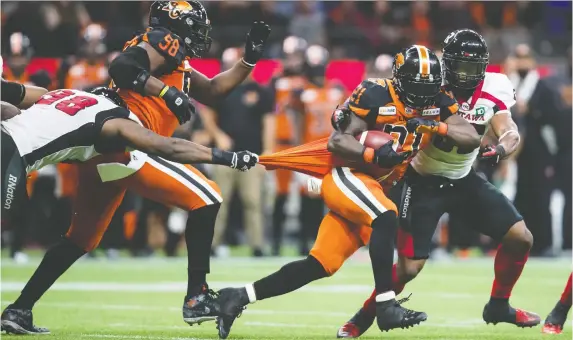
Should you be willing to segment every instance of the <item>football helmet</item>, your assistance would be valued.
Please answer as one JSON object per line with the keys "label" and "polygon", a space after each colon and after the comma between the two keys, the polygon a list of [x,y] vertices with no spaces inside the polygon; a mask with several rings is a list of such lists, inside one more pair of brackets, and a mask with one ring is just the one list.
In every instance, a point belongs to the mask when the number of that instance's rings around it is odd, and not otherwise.
{"label": "football helmet", "polygon": [[115,104],[123,108],[128,109],[127,105],[118,93],[113,89],[105,87],[97,87],[90,91],[90,93],[100,96],[102,96],[113,102]]}
{"label": "football helmet", "polygon": [[413,45],[403,50],[394,57],[392,70],[393,76],[393,82],[401,101],[407,106],[414,109],[420,110],[434,105],[436,96],[439,94],[442,81],[441,68],[440,63],[436,55],[430,50],[424,46],[420,45]]}
{"label": "football helmet", "polygon": [[475,89],[485,77],[486,69],[489,62],[489,55],[487,45],[483,37],[475,31],[468,29],[462,29],[453,32],[448,35],[444,41],[443,49],[442,64],[445,80],[447,84],[453,87],[461,89],[470,90]]}
{"label": "football helmet", "polygon": [[207,13],[203,5],[197,0],[189,1],[157,1],[153,2],[150,9],[149,22],[149,27],[161,27],[166,28],[183,39],[189,57],[195,57],[199,58],[209,51],[211,46],[212,40],[209,36],[211,29],[210,21],[207,16]]}

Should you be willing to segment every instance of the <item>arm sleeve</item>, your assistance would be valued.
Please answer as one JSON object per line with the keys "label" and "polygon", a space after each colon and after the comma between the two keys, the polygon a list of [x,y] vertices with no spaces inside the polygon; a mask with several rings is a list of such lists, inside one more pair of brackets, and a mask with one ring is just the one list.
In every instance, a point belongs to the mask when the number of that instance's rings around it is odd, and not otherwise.
{"label": "arm sleeve", "polygon": [[3,79],[1,81],[1,86],[0,90],[1,94],[1,100],[9,103],[16,106],[20,104],[24,98],[26,93],[25,86],[21,84],[7,81]]}
{"label": "arm sleeve", "polygon": [[150,71],[150,61],[147,53],[142,47],[133,46],[120,53],[110,64],[108,72],[114,83],[114,84],[120,88],[132,89],[134,86],[134,82],[142,71]]}

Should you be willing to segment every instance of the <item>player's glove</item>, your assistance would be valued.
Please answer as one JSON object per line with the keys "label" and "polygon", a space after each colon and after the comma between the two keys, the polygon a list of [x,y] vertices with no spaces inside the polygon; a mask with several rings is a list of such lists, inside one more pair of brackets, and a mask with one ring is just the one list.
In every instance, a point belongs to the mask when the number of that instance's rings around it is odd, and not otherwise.
{"label": "player's glove", "polygon": [[432,120],[429,120],[418,117],[410,119],[406,122],[407,131],[411,133],[415,132],[418,133],[436,133],[443,136],[447,135],[447,124],[445,123]]}
{"label": "player's glove", "polygon": [[191,115],[195,113],[195,109],[193,105],[189,102],[188,96],[183,92],[173,86],[166,86],[160,91],[159,97],[163,99],[170,110],[177,118],[180,124],[182,124],[190,120]]}
{"label": "player's glove", "polygon": [[485,160],[493,166],[499,163],[500,160],[504,159],[506,155],[506,151],[502,145],[498,144],[499,145],[495,146],[488,145],[481,149],[479,153],[479,160]]}
{"label": "player's glove", "polygon": [[258,163],[259,159],[258,155],[255,154],[249,151],[230,152],[221,150],[213,147],[212,152],[212,163],[215,164],[225,165],[234,169],[241,171],[246,171],[250,169]]}
{"label": "player's glove", "polygon": [[242,59],[243,63],[249,67],[254,67],[257,62],[262,56],[263,52],[264,52],[265,44],[269,36],[271,30],[269,26],[262,21],[255,21],[252,26],[247,36],[245,46],[245,50],[244,55]]}
{"label": "player's glove", "polygon": [[[389,169],[397,165],[402,163],[410,154],[406,152],[401,153],[397,153],[392,146],[394,141],[390,141],[376,150],[369,148],[365,148],[364,153],[364,159],[366,160],[371,159],[371,163],[375,164],[382,168]],[[371,153],[371,156],[367,155],[367,153]]]}

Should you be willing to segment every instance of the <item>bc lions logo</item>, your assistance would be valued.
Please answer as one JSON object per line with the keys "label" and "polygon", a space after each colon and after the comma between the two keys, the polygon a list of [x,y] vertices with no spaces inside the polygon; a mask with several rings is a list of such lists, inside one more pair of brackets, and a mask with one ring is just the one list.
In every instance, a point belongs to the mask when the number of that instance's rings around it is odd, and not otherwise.
{"label": "bc lions logo", "polygon": [[396,54],[394,63],[395,65],[396,70],[400,68],[405,63],[405,59],[403,53],[399,53],[397,54]]}
{"label": "bc lions logo", "polygon": [[170,18],[175,19],[179,18],[182,14],[186,14],[191,12],[194,8],[186,1],[170,1],[161,9],[164,11],[170,12],[169,13]]}

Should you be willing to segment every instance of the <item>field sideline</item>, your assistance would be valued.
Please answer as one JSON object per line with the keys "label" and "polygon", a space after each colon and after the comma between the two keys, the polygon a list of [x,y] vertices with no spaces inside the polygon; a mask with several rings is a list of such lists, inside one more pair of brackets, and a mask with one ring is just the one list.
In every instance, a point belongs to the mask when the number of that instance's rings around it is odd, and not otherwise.
{"label": "field sideline", "polygon": [[[157,258],[140,260],[124,259],[112,262],[104,260],[82,260],[60,280],[35,308],[35,324],[50,328],[53,334],[47,338],[62,340],[83,339],[146,339],[152,340],[217,339],[215,323],[205,323],[201,326],[189,327],[180,319],[186,276],[186,260]],[[492,339],[515,340],[555,338],[568,339],[572,338],[570,318],[563,336],[542,336],[539,327],[531,329],[520,329],[510,325],[487,326],[481,319],[482,308],[488,297],[493,276],[493,258],[429,263],[417,279],[407,287],[403,295],[413,293],[411,300],[406,306],[427,312],[430,317],[426,323],[413,329],[395,331],[381,334],[375,326],[361,338],[368,339]],[[370,266],[363,254],[352,259],[334,277],[320,281],[289,295],[259,302],[250,306],[236,322],[230,339],[335,339],[337,327],[352,315],[371,290],[372,280]],[[571,262],[567,259],[533,260],[527,265],[511,301],[516,306],[534,311],[544,317],[558,299],[571,269]],[[214,260],[209,278],[212,289],[240,285],[257,279],[277,269],[289,259],[261,259],[238,258],[225,260]],[[16,265],[4,258],[2,262],[1,302],[3,308],[14,299],[37,265],[37,259],[24,266]],[[2,335],[6,340],[20,337]]]}

